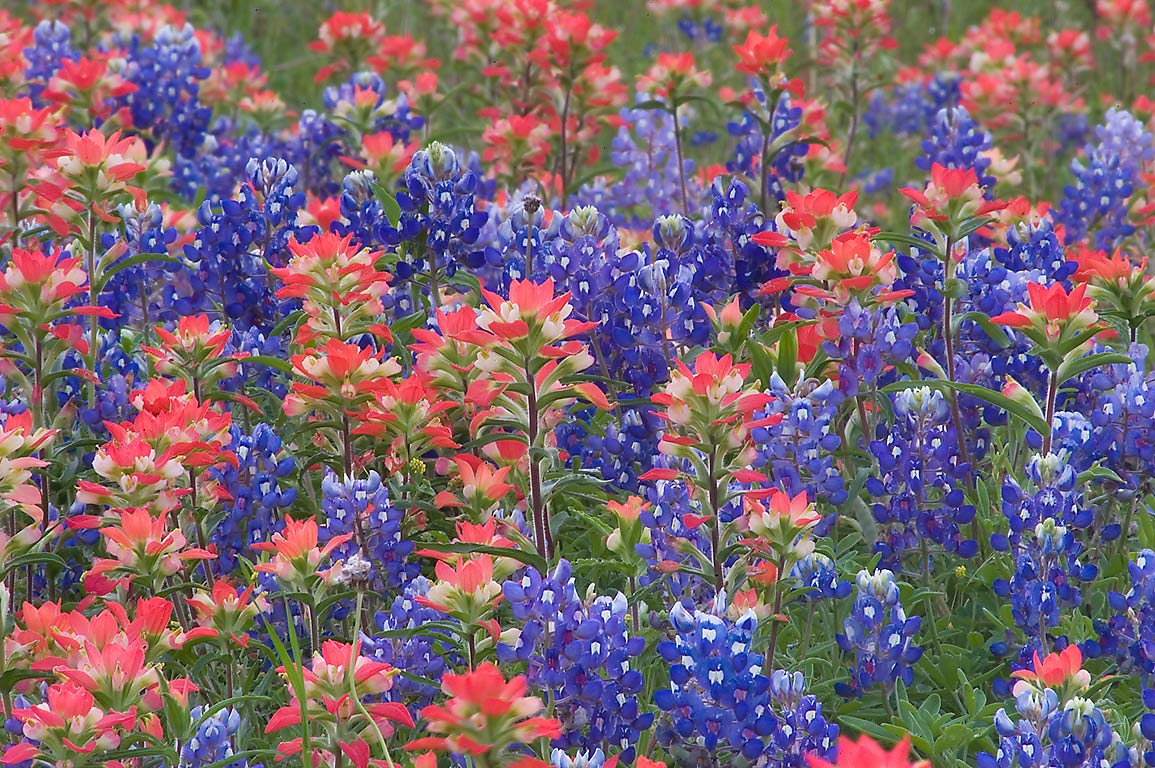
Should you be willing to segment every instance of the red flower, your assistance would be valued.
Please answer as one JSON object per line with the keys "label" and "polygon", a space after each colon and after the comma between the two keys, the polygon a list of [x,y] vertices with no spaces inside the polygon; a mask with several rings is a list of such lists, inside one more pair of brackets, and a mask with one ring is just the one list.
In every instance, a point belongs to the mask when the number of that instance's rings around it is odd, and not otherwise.
{"label": "red flower", "polygon": [[739,62],[735,67],[736,71],[755,77],[764,77],[769,78],[778,72],[781,66],[793,53],[788,47],[789,39],[777,37],[777,24],[770,28],[767,34],[763,35],[754,30],[750,30],[743,45],[731,46],[739,58]]}
{"label": "red flower", "polygon": [[274,556],[270,562],[260,564],[255,567],[255,571],[271,573],[283,581],[300,584],[318,575],[327,584],[338,578],[342,570],[340,563],[324,571],[317,571],[321,562],[329,557],[334,550],[352,538],[352,534],[344,534],[332,537],[323,548],[318,546],[319,529],[316,521],[312,517],[300,522],[286,516],[284,532],[274,534],[271,542],[260,542],[253,545],[256,550],[273,552]]}
{"label": "red flower", "polygon": [[832,284],[830,290],[808,285],[798,285],[795,290],[802,295],[845,304],[853,297],[868,298],[881,302],[895,301],[912,295],[912,291],[890,291],[889,287],[898,277],[897,267],[894,263],[895,252],[883,253],[872,244],[868,232],[852,231],[834,238],[829,249],[819,252],[809,274],[814,278]]}
{"label": "red flower", "polygon": [[494,559],[488,555],[476,555],[469,559],[461,559],[454,563],[439,559],[435,566],[435,574],[438,580],[428,591],[426,595],[417,597],[417,601],[443,613],[471,618],[476,621],[502,600],[502,588],[494,579],[495,567]]}
{"label": "red flower", "polygon": [[839,738],[837,762],[832,763],[814,755],[807,755],[806,758],[811,768],[922,768],[930,764],[925,761],[917,761],[913,762],[909,761],[910,737],[906,737],[891,751],[887,751],[868,736],[862,735],[857,742],[845,736]]}
{"label": "red flower", "polygon": [[525,676],[518,676],[507,682],[498,667],[487,661],[471,672],[444,675],[441,690],[452,698],[444,704],[425,707],[420,714],[428,723],[427,730],[440,735],[418,739],[405,746],[407,750],[432,750],[500,759],[506,748],[515,743],[531,743],[540,738],[557,738],[561,734],[560,724],[556,719],[535,717],[544,708],[540,698],[526,696],[527,685]]}
{"label": "red flower", "polygon": [[[508,466],[495,469],[493,466],[476,456],[469,454],[460,454],[453,459],[458,471],[458,476],[462,484],[460,496],[475,509],[483,511],[490,511],[499,500],[516,487],[505,481],[512,468]],[[447,492],[439,493],[436,501],[441,506],[463,506],[454,494]]]}
{"label": "red flower", "polygon": [[32,707],[12,710],[12,715],[23,723],[23,735],[40,743],[36,747],[26,742],[9,747],[0,760],[7,765],[38,758],[37,762],[60,765],[81,762],[77,755],[89,755],[99,750],[103,752],[117,748],[120,744],[122,732],[132,729],[136,721],[135,707],[123,712],[106,712],[96,706],[92,692],[72,682],[55,683],[47,689],[45,702]]}
{"label": "red flower", "polygon": [[156,586],[165,578],[181,571],[188,560],[214,559],[217,555],[200,548],[185,548],[187,541],[185,535],[178,529],[170,530],[164,512],[156,517],[151,516],[146,508],[118,510],[121,524],[100,529],[111,558],[94,560],[91,574],[128,574],[145,580],[146,585]]}
{"label": "red flower", "polygon": [[356,404],[368,402],[374,393],[388,386],[390,376],[400,372],[401,368],[397,361],[369,348],[343,342],[331,337],[325,345],[311,354],[298,354],[291,357],[292,367],[304,377],[311,380],[313,384],[293,383],[293,394],[285,398],[283,406],[287,416],[300,415],[327,400],[338,400],[347,412]]}
{"label": "red flower", "polygon": [[693,53],[686,52],[681,54],[669,53],[659,53],[657,60],[637,82],[637,89],[642,92],[665,98],[679,91],[686,85],[702,88],[708,87],[712,81],[712,74],[707,70],[697,70]]}
{"label": "red flower", "polygon": [[124,183],[145,170],[146,151],[145,146],[139,138],[133,136],[122,138],[119,130],[106,137],[99,129],[92,129],[81,135],[69,129],[65,135],[61,146],[46,153],[56,159],[56,167],[65,176],[73,180],[79,180],[91,171],[97,171],[97,188],[105,192],[127,188]]}
{"label": "red flower", "polygon": [[1077,645],[1071,645],[1059,653],[1052,653],[1041,659],[1036,651],[1033,660],[1033,669],[1018,670],[1012,673],[1012,677],[1018,678],[1014,692],[1016,696],[1021,692],[1023,687],[1062,689],[1069,688],[1075,691],[1085,690],[1090,684],[1091,677],[1089,672],[1081,668],[1082,662],[1082,653]]}
{"label": "red flower", "polygon": [[1003,202],[985,200],[974,169],[947,168],[935,162],[931,170],[931,179],[923,190],[903,188],[899,191],[918,205],[921,210],[911,219],[918,226],[920,217],[938,222],[954,218],[965,218],[987,214],[1005,207]]}
{"label": "red flower", "polygon": [[515,280],[511,282],[508,299],[482,288],[482,293],[488,305],[479,312],[476,322],[479,327],[504,340],[511,341],[529,336],[531,331],[540,329],[543,344],[549,344],[578,335],[598,326],[597,322],[584,322],[570,318],[572,307],[570,303],[571,293],[554,296],[554,281],[550,278],[542,283],[535,283],[529,280]]}
{"label": "red flower", "polygon": [[243,647],[248,647],[249,638],[248,631],[253,624],[257,615],[267,606],[263,596],[253,600],[251,586],[241,590],[225,579],[219,579],[214,582],[211,591],[199,590],[185,601],[195,610],[197,620],[203,629],[210,629],[215,634],[229,639]]}
{"label": "red flower", "polygon": [[1078,285],[1068,293],[1061,283],[1046,287],[1036,283],[1029,283],[1028,288],[1029,305],[1019,304],[1018,311],[1003,313],[991,318],[992,323],[1017,328],[1032,328],[1044,334],[1046,339],[1057,340],[1064,332],[1072,330],[1078,331],[1091,327],[1099,318],[1092,308],[1094,301],[1086,295],[1087,287],[1085,283]]}

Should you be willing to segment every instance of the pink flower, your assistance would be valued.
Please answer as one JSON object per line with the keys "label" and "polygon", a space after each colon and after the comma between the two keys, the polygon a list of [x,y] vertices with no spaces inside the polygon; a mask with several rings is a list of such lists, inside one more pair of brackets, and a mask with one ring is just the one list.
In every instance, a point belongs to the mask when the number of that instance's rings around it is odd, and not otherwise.
{"label": "pink flower", "polygon": [[892,751],[887,751],[868,736],[862,734],[857,742],[845,736],[840,737],[838,747],[838,759],[833,763],[813,755],[805,756],[811,768],[925,768],[929,766],[928,761],[917,761],[913,762],[909,761],[910,737],[906,736]]}
{"label": "pink flower", "polygon": [[286,516],[284,531],[275,534],[270,542],[261,542],[253,545],[253,549],[274,553],[271,562],[257,564],[255,571],[271,573],[284,582],[300,585],[306,584],[316,577],[329,584],[341,574],[341,565],[337,564],[324,571],[317,570],[322,562],[330,557],[333,551],[352,538],[352,534],[344,534],[332,537],[322,548],[318,546],[319,530],[316,520],[310,518],[299,521]]}

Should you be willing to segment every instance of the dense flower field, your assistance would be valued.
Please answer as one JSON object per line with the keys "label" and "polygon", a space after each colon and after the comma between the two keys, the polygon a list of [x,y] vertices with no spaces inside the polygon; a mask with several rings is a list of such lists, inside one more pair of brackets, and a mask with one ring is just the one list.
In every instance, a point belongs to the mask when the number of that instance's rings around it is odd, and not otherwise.
{"label": "dense flower field", "polygon": [[[270,66],[234,31],[150,0],[51,0],[0,14],[0,762],[9,768],[352,768],[681,766],[779,768],[1120,768],[1155,764],[1155,382],[1150,370],[1155,284],[1145,254],[1155,230],[1155,46],[1148,0],[1097,0],[1041,18],[995,9],[948,37],[898,41],[888,0],[809,0],[804,23],[777,24],[760,5],[721,0],[648,0],[652,39],[623,41],[602,3],[559,0],[432,0],[409,7],[421,34],[401,34],[367,11],[332,12],[306,52],[317,82],[291,94],[271,89]],[[321,99],[290,110],[311,87]]]}

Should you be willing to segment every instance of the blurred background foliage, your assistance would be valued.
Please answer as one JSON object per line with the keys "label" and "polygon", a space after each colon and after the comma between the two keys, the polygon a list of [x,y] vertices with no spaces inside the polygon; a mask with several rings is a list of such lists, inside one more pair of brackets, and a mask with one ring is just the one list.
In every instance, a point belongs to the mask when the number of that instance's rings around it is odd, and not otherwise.
{"label": "blurred background foliage", "polygon": [[[424,0],[345,0],[341,2],[317,2],[313,0],[190,0],[188,7],[193,23],[243,34],[267,66],[271,87],[278,91],[292,109],[304,108],[318,102],[321,87],[312,82],[317,65],[307,46],[316,37],[319,24],[334,11],[368,11],[384,23],[389,34],[411,34],[427,43],[430,55],[442,60],[442,72],[453,83],[452,53],[458,35],[445,19],[436,17]],[[994,7],[1040,17],[1057,25],[1089,27],[1092,0],[1016,0],[1010,3],[993,0],[893,0],[891,11],[899,60],[912,65],[923,46],[944,35],[955,39],[969,26],[982,20]],[[672,24],[659,24],[644,0],[591,0],[591,15],[601,24],[621,31],[610,56],[628,78],[646,68],[655,49],[685,49],[687,42]],[[781,32],[792,38],[796,54],[802,53],[805,30],[805,3],[795,0],[764,0],[762,6]]]}

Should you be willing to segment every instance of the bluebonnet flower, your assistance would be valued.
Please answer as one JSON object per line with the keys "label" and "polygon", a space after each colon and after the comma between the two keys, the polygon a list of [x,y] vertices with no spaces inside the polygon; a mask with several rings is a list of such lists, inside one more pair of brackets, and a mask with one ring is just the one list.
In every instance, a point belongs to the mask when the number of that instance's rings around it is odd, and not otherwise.
{"label": "bluebonnet flower", "polygon": [[995,537],[994,543],[1002,548],[1022,545],[1024,536],[1029,536],[1037,525],[1048,519],[1072,528],[1086,528],[1093,520],[1093,511],[1079,507],[1080,496],[1075,471],[1062,456],[1052,453],[1045,456],[1035,455],[1027,463],[1028,488],[1024,488],[1012,477],[1008,477],[1002,488],[1002,510],[1009,523],[1009,537]]}
{"label": "bluebonnet flower", "polygon": [[136,322],[147,328],[151,324],[176,318],[170,306],[161,306],[157,286],[163,285],[179,267],[170,261],[158,261],[140,263],[126,268],[120,267],[120,261],[148,254],[166,254],[178,237],[177,229],[164,226],[162,212],[159,206],[150,203],[142,212],[132,205],[118,206],[118,213],[123,223],[121,236],[107,234],[102,238],[105,250],[112,248],[118,241],[124,244],[124,252],[120,259],[110,264],[109,268],[120,268],[106,284],[101,292],[100,303],[118,314],[119,318],[102,320],[102,325],[109,328],[118,328],[132,322]]}
{"label": "bluebonnet flower", "polygon": [[676,342],[691,345],[702,345],[709,336],[710,325],[701,303],[722,304],[728,298],[733,279],[733,255],[712,242],[709,235],[694,227],[692,222],[679,214],[657,217],[653,227],[653,246],[646,245],[643,249],[648,266],[642,270],[642,285],[662,303],[662,311],[656,321],[660,329],[668,332],[669,338]]}
{"label": "bluebonnet flower", "polygon": [[805,601],[812,603],[823,600],[844,598],[851,593],[852,586],[849,582],[840,578],[834,563],[830,558],[823,554],[814,552],[799,560],[790,570],[789,576],[797,582],[798,586],[807,591],[800,597]]}
{"label": "bluebonnet flower", "polygon": [[[644,228],[654,216],[672,213],[681,209],[680,180],[672,117],[662,110],[624,109],[620,115],[622,124],[611,144],[610,160],[617,167],[625,170],[623,178],[615,183],[595,182],[583,186],[575,196],[574,204],[590,204],[607,213],[615,225],[636,229]],[[690,181],[693,166],[692,161],[686,159],[684,166],[691,199],[698,199],[697,187]]]}
{"label": "bluebonnet flower", "polygon": [[[685,514],[693,514],[696,508],[691,499],[690,491],[684,482],[659,480],[646,488],[646,498],[652,504],[649,509],[642,512],[640,519],[650,533],[650,544],[640,544],[636,551],[653,566],[663,562],[681,563],[688,559],[680,540],[686,540],[703,553],[711,552],[711,542],[703,526],[688,528],[684,522]],[[697,576],[677,572],[660,577],[671,598],[705,602],[715,598],[713,585],[709,585]],[[720,518],[724,524],[731,522],[741,515],[741,504],[731,503],[721,507]],[[658,571],[652,568],[640,580],[640,584],[646,585],[659,578]],[[671,461],[668,457],[660,456],[654,460],[657,466],[669,466]]]}
{"label": "bluebonnet flower", "polygon": [[547,221],[545,204],[539,194],[540,190],[535,181],[529,180],[511,192],[511,198],[504,211],[504,215],[495,210],[489,218],[489,225],[496,228],[496,241],[492,248],[500,254],[502,269],[499,285],[502,291],[507,291],[511,281],[526,279],[541,282],[547,277],[547,270],[543,262],[549,258],[548,254],[560,231],[561,215],[556,213]]}
{"label": "bluebonnet flower", "polygon": [[844,651],[855,653],[856,665],[851,671],[851,683],[837,683],[835,688],[842,695],[859,696],[875,686],[881,686],[887,696],[898,680],[909,686],[913,680],[913,666],[921,657],[924,649],[914,644],[913,639],[921,627],[921,617],[908,617],[900,601],[899,589],[890,570],[871,571],[861,570],[856,577],[857,592],[854,604],[844,624],[845,634],[837,634],[837,642]]}
{"label": "bluebonnet flower", "polygon": [[645,649],[645,639],[631,634],[628,604],[624,595],[595,597],[586,604],[577,597],[568,561],[562,561],[546,578],[530,567],[520,579],[503,583],[503,592],[521,626],[512,642],[503,641],[497,646],[498,659],[507,663],[522,661],[528,664],[527,675],[531,683],[550,691],[555,705],[554,715],[562,722],[562,736],[553,743],[560,748],[596,749],[598,745],[613,745],[626,763],[633,761],[639,735],[652,726],[653,714],[642,712],[638,698],[645,681],[632,662]]}
{"label": "bluebonnet flower", "polygon": [[40,107],[46,106],[40,97],[43,91],[64,60],[77,60],[82,56],[81,52],[72,47],[71,32],[68,26],[60,20],[43,20],[37,24],[33,34],[33,44],[25,49],[23,54],[28,64],[24,72],[25,78],[29,81],[28,90],[35,106]]}
{"label": "bluebonnet flower", "polygon": [[1075,582],[1093,579],[1098,571],[1096,565],[1083,565],[1078,559],[1084,547],[1076,538],[1075,532],[1090,525],[1094,519],[1094,511],[1080,507],[1081,490],[1077,487],[1075,470],[1061,457],[1053,453],[1046,456],[1035,455],[1026,465],[1030,483],[1025,490],[1014,478],[1008,477],[1002,488],[1002,508],[1009,524],[1009,535],[992,535],[992,546],[999,551],[1010,551],[1014,559],[1014,569],[1010,580],[996,579],[993,586],[997,595],[1010,598],[1016,624],[1028,640],[1024,654],[1037,642],[1045,644],[1047,631],[1059,624],[1061,607],[1078,607],[1083,596]]}
{"label": "bluebonnet flower", "polygon": [[238,328],[269,325],[279,318],[279,307],[269,283],[267,266],[283,267],[287,260],[287,243],[294,236],[304,240],[312,230],[297,227],[296,213],[304,205],[304,194],[295,190],[299,177],[295,168],[284,160],[270,159],[260,162],[253,159],[246,168],[249,184],[242,185],[239,200],[223,200],[218,208],[205,201],[196,212],[199,226],[192,243],[185,245],[184,252],[190,267],[175,274],[171,284],[167,285],[168,299],[178,314],[188,314],[218,308],[225,316],[235,320]]}
{"label": "bluebonnet flower", "polygon": [[885,567],[901,571],[904,554],[919,552],[924,576],[934,567],[929,543],[966,558],[977,554],[979,544],[961,531],[975,518],[975,507],[966,502],[964,494],[965,473],[970,471],[958,458],[958,441],[946,399],[938,392],[923,388],[896,393],[894,397],[895,418],[890,426],[879,424],[869,448],[877,462],[879,475],[867,479],[866,490],[877,499],[872,508],[873,514],[880,527],[880,538],[875,545]]}
{"label": "bluebonnet flower", "polygon": [[[1027,285],[1033,282],[1044,284],[1051,282],[1042,270],[1029,266],[1023,261],[1047,260],[1056,251],[1062,268],[1062,251],[1053,240],[1053,229],[1032,228],[1033,235],[1029,241],[1022,242],[1009,235],[1016,245],[1009,250],[984,248],[971,251],[959,264],[955,275],[969,286],[967,293],[959,302],[959,311],[965,313],[973,310],[989,316],[1015,310],[1018,303],[1027,301]],[[1009,334],[1009,346],[1005,346],[1006,337],[996,341],[980,323],[966,318],[960,326],[960,349],[955,361],[956,378],[960,378],[957,368],[978,353],[983,354],[989,376],[966,379],[970,383],[976,383],[995,388],[1001,387],[1001,380],[1008,375],[1030,390],[1041,391],[1045,387],[1047,371],[1041,360],[1031,353],[1030,341],[1020,334]],[[972,376],[979,372],[974,365],[968,365]]]}
{"label": "bluebonnet flower", "polygon": [[1017,272],[1031,271],[1031,280],[1047,284],[1066,279],[1074,273],[1077,266],[1076,262],[1067,260],[1063,245],[1055,228],[1055,221],[1048,215],[1022,222],[1010,228],[1007,233],[1008,247],[996,249],[995,255],[999,262],[1008,269]]}
{"label": "bluebonnet flower", "polygon": [[242,63],[254,67],[260,67],[261,59],[254,51],[251,45],[241,33],[237,32],[226,39],[222,56],[222,60],[225,64]]}
{"label": "bluebonnet flower", "polygon": [[577,317],[584,320],[599,317],[613,281],[612,266],[616,260],[619,243],[616,230],[605,215],[592,206],[582,206],[573,209],[562,218],[555,234],[539,260],[542,271],[553,280],[557,291],[566,291],[572,294],[571,304]]}
{"label": "bluebonnet flower", "polygon": [[1108,602],[1113,614],[1105,620],[1095,620],[1095,627],[1099,637],[1093,649],[1103,655],[1114,656],[1124,673],[1137,674],[1145,688],[1150,688],[1155,680],[1151,677],[1155,671],[1155,552],[1143,548],[1128,565],[1129,589],[1124,593],[1113,591],[1109,593]]}
{"label": "bluebonnet flower", "polygon": [[400,219],[395,225],[383,219],[378,235],[385,244],[393,246],[406,242],[413,245],[403,250],[403,258],[392,266],[400,285],[414,276],[436,270],[451,279],[460,267],[478,268],[486,262],[487,250],[477,245],[481,230],[489,216],[475,207],[478,178],[471,169],[462,166],[456,151],[435,141],[428,147],[415,153],[403,176],[404,191],[399,192],[396,199],[401,209]]}
{"label": "bluebonnet flower", "polygon": [[775,259],[768,249],[754,242],[751,238],[763,229],[765,216],[751,200],[747,186],[738,180],[725,185],[719,177],[710,185],[710,206],[703,211],[704,219],[698,228],[698,239],[710,247],[733,253],[733,281],[731,285],[710,285],[712,291],[727,294],[736,293],[743,298],[743,304],[760,299],[756,290],[771,279],[786,276],[786,271],[778,269]]}
{"label": "bluebonnet flower", "polygon": [[[366,169],[347,173],[341,183],[339,198],[340,211],[343,219],[338,219],[331,224],[331,231],[341,235],[352,235],[354,240],[360,247],[371,248],[382,242],[382,238],[385,233],[382,228],[387,219],[384,209],[375,192],[378,181],[373,171]],[[410,236],[416,233],[416,227],[414,222]]]}
{"label": "bluebonnet flower", "polygon": [[865,173],[856,178],[855,185],[866,195],[882,194],[888,191],[894,186],[895,175],[893,167],[883,167],[871,173]]}
{"label": "bluebonnet flower", "polygon": [[812,755],[818,758],[832,760],[836,750],[840,727],[824,717],[822,705],[813,694],[806,694],[806,682],[801,672],[789,672],[779,669],[770,674],[770,691],[771,707],[779,723],[772,737],[770,745],[757,764],[767,766],[782,766],[786,768],[802,768],[809,765],[808,756]]}
{"label": "bluebonnet flower", "polygon": [[827,502],[833,506],[841,505],[847,498],[845,482],[833,456],[843,442],[835,421],[844,396],[831,381],[803,380],[791,389],[776,372],[771,378],[769,389],[774,398],[767,409],[767,414],[780,414],[783,418],[776,426],[756,428],[751,434],[759,451],[753,465],[767,472],[782,489],[793,496],[805,490],[808,498]]}
{"label": "bluebonnet flower", "polygon": [[940,113],[946,114],[957,105],[961,97],[959,76],[954,73],[942,72],[925,82],[916,81],[896,85],[890,93],[880,88],[874,92],[862,117],[871,137],[875,138],[887,132],[900,136],[924,136],[929,126]]}
{"label": "bluebonnet flower", "polygon": [[718,19],[711,16],[706,16],[699,20],[690,15],[682,15],[677,22],[677,27],[691,42],[718,43],[722,39],[725,29]]}
{"label": "bluebonnet flower", "polygon": [[1114,365],[1097,370],[1092,375],[1091,383],[1096,391],[1092,401],[1085,407],[1092,430],[1086,449],[1088,461],[1102,460],[1123,479],[1125,485],[1120,491],[1128,496],[1147,487],[1147,470],[1155,459],[1155,378],[1147,370],[1148,349],[1143,345],[1135,344],[1128,349],[1133,361],[1130,365]]}
{"label": "bluebonnet flower", "polygon": [[914,338],[918,331],[918,324],[903,321],[896,307],[863,307],[853,298],[838,318],[839,338],[823,341],[823,351],[830,357],[839,361],[839,389],[846,397],[853,397],[864,391],[869,391],[888,383],[886,371],[892,371],[895,365],[911,362],[915,353]]}
{"label": "bluebonnet flower", "polygon": [[602,768],[605,763],[605,755],[601,748],[595,749],[592,753],[587,751],[580,751],[572,758],[562,750],[556,748],[551,751],[550,764],[551,768]]}
{"label": "bluebonnet flower", "polygon": [[1004,708],[997,711],[994,721],[999,746],[994,754],[981,752],[976,757],[977,768],[1067,768],[1071,766],[1109,765],[1118,768],[1126,768],[1140,764],[1107,722],[1103,712],[1093,701],[1076,694],[1063,701],[1054,689],[1022,685],[1015,689],[1015,718]]}
{"label": "bluebonnet flower", "polygon": [[[727,161],[726,168],[733,173],[741,173],[749,178],[758,180],[758,186],[762,184],[763,172],[760,165],[765,144],[761,122],[768,122],[772,128],[768,143],[773,144],[788,132],[800,127],[803,114],[801,108],[793,103],[788,93],[782,92],[774,105],[768,104],[768,96],[756,81],[752,81],[751,90],[755,101],[750,107],[758,112],[745,111],[739,121],[727,123],[729,134],[737,138],[732,159]],[[766,189],[757,191],[759,199],[766,198],[768,210],[785,198],[785,185],[798,181],[802,175],[802,162],[808,151],[808,145],[802,143],[788,144],[770,158],[765,171]]]}
{"label": "bluebonnet flower", "polygon": [[941,109],[930,123],[928,136],[922,142],[922,155],[915,160],[916,167],[928,173],[935,163],[947,168],[975,169],[980,186],[986,188],[988,196],[993,196],[992,189],[997,180],[987,172],[991,161],[981,154],[993,146],[992,137],[972,119],[966,109],[960,106]]}
{"label": "bluebonnet flower", "polygon": [[[230,198],[239,185],[247,179],[249,162],[261,163],[272,158],[281,158],[297,164],[303,157],[300,147],[303,140],[299,135],[287,140],[279,136],[265,133],[253,126],[246,129],[230,117],[222,116],[214,119],[208,130],[202,133],[191,155],[178,154],[174,159],[171,188],[187,200],[198,199],[202,189],[205,201],[216,204]],[[303,183],[308,183],[308,172]],[[305,165],[306,172],[311,169]]]}
{"label": "bluebonnet flower", "polygon": [[199,102],[200,82],[209,76],[211,69],[202,64],[200,44],[191,25],[187,24],[179,28],[167,24],[158,30],[152,45],[141,45],[139,38],[133,40],[128,53],[124,75],[137,89],[123,98],[131,113],[133,129],[142,133],[153,144],[164,142],[171,146],[177,156],[188,158],[194,156],[202,135],[208,127],[212,109]]}
{"label": "bluebonnet flower", "polygon": [[1072,159],[1070,167],[1075,183],[1064,187],[1064,197],[1059,206],[1058,220],[1066,226],[1066,243],[1071,244],[1092,236],[1096,248],[1111,251],[1120,240],[1134,233],[1134,226],[1127,221],[1129,199],[1133,193],[1141,165],[1155,158],[1155,139],[1142,123],[1123,110],[1113,109],[1107,111],[1103,124],[1095,128],[1096,144],[1087,144],[1084,159]]}
{"label": "bluebonnet flower", "polygon": [[651,406],[621,407],[614,411],[621,419],[608,422],[601,431],[595,429],[582,414],[575,412],[555,428],[558,447],[568,454],[579,458],[581,467],[598,471],[604,479],[623,491],[637,492],[639,485],[638,476],[651,469],[662,425]]}
{"label": "bluebonnet flower", "polygon": [[397,589],[419,574],[419,564],[408,561],[414,547],[412,541],[402,538],[402,526],[404,511],[391,505],[387,488],[376,471],[370,471],[366,478],[340,480],[334,472],[328,471],[322,482],[322,510],[326,516],[324,525],[320,529],[319,541],[323,543],[338,535],[353,534],[353,538],[334,550],[334,559],[347,559],[357,554],[373,563],[371,586],[376,590]]}
{"label": "bluebonnet flower", "polygon": [[336,193],[335,170],[340,155],[348,153],[342,141],[345,137],[344,129],[327,118],[325,114],[312,109],[307,109],[302,112],[297,124],[297,135],[291,151],[292,162],[299,166],[302,173],[302,188],[324,198]]}
{"label": "bluebonnet flower", "polygon": [[444,615],[432,608],[423,605],[415,599],[425,596],[432,584],[422,576],[417,576],[406,584],[402,593],[394,598],[387,611],[378,612],[375,617],[376,632],[363,632],[362,640],[365,655],[377,661],[386,662],[411,674],[397,677],[394,688],[395,695],[415,712],[432,702],[440,693],[439,687],[425,681],[437,681],[456,664],[462,661],[456,651],[455,639],[438,630],[420,630],[424,625],[442,620]]}
{"label": "bluebonnet flower", "polygon": [[[257,363],[246,362],[246,357],[255,356],[264,356],[284,359],[288,359],[288,343],[284,336],[268,335],[259,328],[252,327],[244,330],[234,330],[222,354],[239,357],[236,375],[220,381],[219,386],[223,391],[243,393],[250,389],[269,391],[277,398],[283,398],[288,391],[284,376],[270,366]],[[244,419],[249,419],[247,410],[241,414]]]}
{"label": "bluebonnet flower", "polygon": [[751,642],[758,620],[751,610],[734,622],[696,609],[692,614],[680,601],[671,609],[669,617],[675,633],[674,639],[658,643],[658,653],[670,666],[670,689],[655,691],[654,702],[666,714],[659,723],[656,737],[663,746],[680,748],[688,753],[696,764],[710,764],[729,756],[755,760],[770,746],[780,724],[771,706],[770,681],[762,672],[763,656],[751,651]]}
{"label": "bluebonnet flower", "polygon": [[249,434],[237,423],[230,428],[230,440],[226,448],[237,457],[237,466],[225,463],[209,470],[210,475],[226,494],[223,505],[224,517],[211,529],[210,540],[216,547],[220,573],[231,573],[241,557],[256,559],[256,553],[251,548],[252,544],[268,540],[286,509],[296,502],[297,490],[287,482],[296,469],[294,459],[283,452],[281,439],[267,424],[258,424]]}
{"label": "bluebonnet flower", "polygon": [[[549,231],[539,227],[534,232],[548,243],[540,260],[540,277],[551,276],[560,289],[573,292],[576,317],[600,322],[590,335],[600,374],[623,382],[629,390],[646,396],[667,379],[672,351],[664,333],[676,324],[682,328],[705,319],[704,311],[694,300],[694,278],[700,266],[694,263],[680,264],[676,262],[691,234],[689,222],[678,214],[661,220],[655,226],[663,244],[670,244],[676,250],[648,247],[640,251],[622,251],[619,246],[616,229],[595,207],[577,207]],[[693,318],[682,324],[682,317]]]}
{"label": "bluebonnet flower", "polygon": [[[241,715],[236,709],[227,707],[204,719],[200,724],[195,735],[181,746],[179,768],[197,768],[218,763],[225,768],[241,768],[248,763],[243,757],[230,762],[224,762],[236,754],[231,741],[241,724]],[[204,707],[198,706],[191,709],[189,714],[194,722],[204,716]]]}

